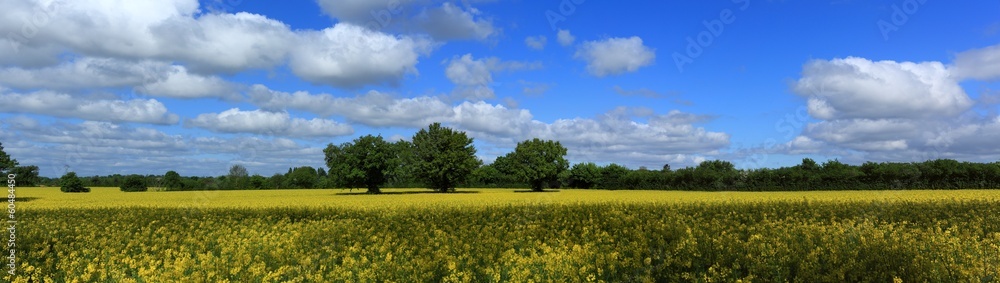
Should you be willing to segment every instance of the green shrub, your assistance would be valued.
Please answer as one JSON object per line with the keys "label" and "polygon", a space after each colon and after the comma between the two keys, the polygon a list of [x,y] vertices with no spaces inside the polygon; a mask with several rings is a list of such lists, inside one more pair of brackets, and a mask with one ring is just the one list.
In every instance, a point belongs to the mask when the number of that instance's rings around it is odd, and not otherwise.
{"label": "green shrub", "polygon": [[148,189],[146,185],[143,177],[138,175],[131,175],[127,177],[124,183],[120,188],[121,191],[126,192],[136,192],[147,191]]}

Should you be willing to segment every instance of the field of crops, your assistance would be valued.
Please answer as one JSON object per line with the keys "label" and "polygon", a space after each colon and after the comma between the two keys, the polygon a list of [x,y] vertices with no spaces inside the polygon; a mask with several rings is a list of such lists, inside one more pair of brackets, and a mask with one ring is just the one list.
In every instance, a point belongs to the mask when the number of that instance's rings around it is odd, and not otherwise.
{"label": "field of crops", "polygon": [[753,282],[1000,282],[1000,191],[879,191],[759,193],[567,190],[543,193],[520,193],[513,190],[484,189],[452,194],[434,194],[419,190],[386,190],[386,195],[351,194],[344,190],[217,191],[121,193],[115,188],[95,188],[92,193],[72,194],[58,192],[58,188],[18,188],[18,276],[6,278],[16,282],[432,282],[652,282],[656,281]]}

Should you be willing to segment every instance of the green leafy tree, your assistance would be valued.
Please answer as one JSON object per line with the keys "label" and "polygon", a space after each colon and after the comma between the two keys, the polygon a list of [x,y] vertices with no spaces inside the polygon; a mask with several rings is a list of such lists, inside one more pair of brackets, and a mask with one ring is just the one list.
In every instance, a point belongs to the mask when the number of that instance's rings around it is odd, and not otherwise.
{"label": "green leafy tree", "polygon": [[266,187],[270,189],[280,189],[285,188],[285,174],[277,173],[276,173],[267,179]]}
{"label": "green leafy tree", "polygon": [[789,177],[796,183],[792,184],[797,190],[804,189],[813,189],[817,187],[819,182],[821,179],[822,168],[812,158],[803,158],[801,164],[793,167],[791,173],[793,174]]}
{"label": "green leafy tree", "polygon": [[225,181],[226,185],[226,189],[238,190],[247,188],[249,175],[246,167],[240,164],[235,164],[230,167],[229,173],[226,177]]}
{"label": "green leafy tree", "polygon": [[184,184],[182,183],[181,176],[175,171],[171,170],[171,171],[166,172],[163,178],[163,185],[165,189],[169,191],[174,190],[180,190],[184,188]]}
{"label": "green leafy tree", "polygon": [[618,164],[612,163],[600,169],[601,179],[600,177],[599,188],[604,189],[613,190],[626,188],[625,179],[631,170],[628,168]]}
{"label": "green leafy tree", "polygon": [[363,187],[368,189],[368,193],[376,194],[381,192],[380,187],[387,182],[393,170],[397,168],[399,161],[396,157],[395,148],[380,136],[367,135],[337,146],[330,143],[324,150],[325,160],[330,171],[330,175],[335,178],[338,186],[354,188]]}
{"label": "green leafy tree", "polygon": [[858,178],[862,173],[857,167],[848,165],[840,162],[841,161],[835,159],[833,160],[829,160],[823,164],[821,177],[822,179],[823,189],[831,189],[844,190],[855,189],[852,182]]}
{"label": "green leafy tree", "polygon": [[564,158],[568,150],[557,141],[545,140],[536,138],[518,143],[514,151],[504,156],[497,159],[494,163],[499,163],[497,168],[517,179],[528,183],[533,191],[542,191],[546,185],[557,180],[560,173],[568,169],[568,161]]}
{"label": "green leafy tree", "polygon": [[316,168],[316,174],[317,178],[314,187],[319,188],[326,188],[328,184],[328,170],[322,167],[322,166]]}
{"label": "green leafy tree", "polygon": [[40,181],[39,176],[39,167],[33,165],[23,166],[19,166],[19,162],[6,153],[3,148],[2,143],[0,143],[0,175],[5,177],[9,174],[15,174],[16,182],[18,186],[34,186],[38,185]]}
{"label": "green leafy tree", "polygon": [[489,165],[483,165],[473,170],[470,174],[470,182],[476,186],[485,187],[499,187],[507,184],[504,174],[499,171],[495,166]]}
{"label": "green leafy tree", "polygon": [[389,183],[395,186],[406,187],[417,185],[419,182],[416,177],[417,163],[414,152],[414,144],[403,139],[391,144],[394,148],[395,158],[397,159],[396,168],[392,172]]}
{"label": "green leafy tree", "polygon": [[299,188],[310,189],[315,187],[318,179],[317,170],[309,166],[304,166],[293,169],[292,173],[289,174],[286,181],[292,188]]}
{"label": "green leafy tree", "polygon": [[415,162],[415,176],[422,180],[432,189],[442,192],[446,192],[454,189],[456,185],[465,181],[472,171],[479,167],[483,163],[475,156],[476,150],[472,143],[474,139],[467,137],[466,132],[456,131],[446,127],[442,127],[440,123],[433,123],[426,129],[422,129],[413,136],[413,155]]}
{"label": "green leafy tree", "polygon": [[252,189],[258,190],[266,188],[266,186],[267,178],[264,177],[258,174],[255,174],[249,178],[248,186]]}
{"label": "green leafy tree", "polygon": [[90,192],[90,188],[84,187],[83,183],[80,179],[75,172],[68,172],[60,178],[60,190],[63,192]]}
{"label": "green leafy tree", "polygon": [[587,189],[592,188],[601,182],[601,169],[596,164],[588,162],[589,163],[576,163],[569,171],[569,186],[571,187]]}
{"label": "green leafy tree", "polygon": [[124,192],[138,192],[147,191],[148,189],[147,184],[146,186],[145,178],[139,175],[130,175],[125,179],[124,183],[120,186],[120,190]]}
{"label": "green leafy tree", "polygon": [[696,182],[705,189],[720,190],[729,189],[733,188],[736,180],[738,179],[739,173],[734,164],[730,162],[721,160],[702,161],[693,171]]}
{"label": "green leafy tree", "polygon": [[38,186],[41,182],[39,176],[39,166],[30,165],[28,166],[18,166],[9,172],[16,175],[16,182],[18,186],[26,187],[29,186]]}
{"label": "green leafy tree", "polygon": [[2,144],[0,142],[0,174],[6,176],[12,170],[16,168],[19,164],[16,159],[14,159],[4,151]]}

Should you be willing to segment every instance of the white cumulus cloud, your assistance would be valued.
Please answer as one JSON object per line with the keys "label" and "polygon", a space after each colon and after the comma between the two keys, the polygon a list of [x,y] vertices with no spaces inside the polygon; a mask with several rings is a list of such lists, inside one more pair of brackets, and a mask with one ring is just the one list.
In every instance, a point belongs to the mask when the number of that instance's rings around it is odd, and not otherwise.
{"label": "white cumulus cloud", "polygon": [[802,76],[792,88],[795,93],[808,99],[809,114],[820,119],[861,118],[904,118],[927,117],[950,117],[960,114],[972,106],[973,102],[953,78],[943,64],[936,62],[915,63],[911,62],[879,61],[874,62],[865,58],[849,57],[844,59],[818,60],[807,63],[803,69]]}
{"label": "white cumulus cloud", "polygon": [[1000,45],[994,45],[988,47],[961,52],[957,54],[950,69],[957,80],[972,79],[987,81],[995,81],[1000,79]]}
{"label": "white cumulus cloud", "polygon": [[541,62],[503,61],[495,57],[482,58],[478,59],[473,58],[471,54],[466,54],[462,56],[453,58],[449,61],[445,71],[446,77],[457,86],[452,94],[465,99],[475,100],[479,100],[495,98],[495,94],[492,88],[494,72],[525,70],[530,70],[542,68]]}
{"label": "white cumulus cloud", "polygon": [[628,72],[635,72],[640,68],[653,64],[655,60],[655,50],[644,45],[641,38],[633,36],[629,38],[613,38],[597,41],[587,41],[582,44],[573,57],[583,60],[587,63],[587,71],[591,74],[597,77],[602,77],[610,75],[616,75]]}
{"label": "white cumulus cloud", "polygon": [[341,116],[350,121],[374,127],[402,126],[413,127],[422,127],[434,122],[440,122],[441,117],[448,117],[453,115],[452,108],[440,99],[431,97],[399,98],[389,94],[373,91],[353,97],[338,97],[328,94],[312,94],[302,91],[291,93],[271,90],[262,85],[254,85],[249,93],[251,102],[264,109],[279,111],[290,109],[305,111],[325,117],[334,116]]}
{"label": "white cumulus cloud", "polygon": [[[267,68],[280,64],[285,60],[293,34],[286,24],[259,15],[242,12],[233,14],[221,13],[199,14],[199,3],[195,0],[139,1],[90,0],[72,1],[44,1],[14,0],[0,2],[0,7],[7,15],[0,20],[0,34],[12,34],[24,37],[23,19],[37,17],[45,21],[39,20],[36,31],[30,34],[32,40],[18,39],[20,50],[49,50],[47,54],[28,52],[34,58],[30,61],[44,61],[56,58],[66,51],[94,57],[108,57],[130,59],[153,59],[182,62],[195,69],[209,71],[237,72],[251,68]],[[0,54],[0,61],[10,61],[9,56],[21,56],[20,52]]]}
{"label": "white cumulus cloud", "polygon": [[395,36],[363,28],[352,24],[338,23],[333,27],[318,31],[303,34],[291,57],[290,66],[293,73],[310,82],[353,88],[371,84],[396,84],[407,74],[417,74],[416,64],[420,55],[430,51],[430,42],[408,37]]}
{"label": "white cumulus cloud", "polygon": [[557,40],[561,46],[567,46],[572,45],[576,38],[571,34],[569,30],[567,30],[559,29],[557,33]]}
{"label": "white cumulus cloud", "polygon": [[820,121],[809,121],[800,135],[781,147],[791,153],[826,154],[867,161],[920,161],[941,158],[987,161],[1000,159],[1000,150],[993,142],[1000,139],[1000,118],[994,112],[982,113],[973,108],[978,104],[990,108],[990,95],[981,96],[978,102],[970,98],[959,84],[959,80],[970,79],[988,80],[997,77],[992,67],[995,46],[959,53],[954,64],[947,66],[940,62],[919,62],[874,61],[863,58],[851,57],[840,59],[810,61],[803,68],[802,77],[792,85],[792,92],[807,99],[805,106],[810,116]]}
{"label": "white cumulus cloud", "polygon": [[260,110],[244,111],[236,107],[219,113],[206,113],[185,121],[185,126],[202,128],[217,132],[230,133],[252,133],[266,135],[297,137],[332,137],[352,134],[353,130],[349,125],[341,124],[331,120],[321,119],[316,118],[308,120],[301,118],[293,118],[286,112],[273,112]]}
{"label": "white cumulus cloud", "polygon": [[496,33],[496,29],[490,20],[477,17],[481,14],[479,10],[475,8],[463,9],[449,2],[445,2],[439,7],[427,9],[415,17],[420,27],[434,38],[441,41],[460,39],[474,39],[483,40],[487,39]]}
{"label": "white cumulus cloud", "polygon": [[177,123],[180,119],[176,114],[170,113],[162,103],[154,99],[139,99],[123,100],[101,99],[89,99],[77,97],[68,94],[49,91],[39,91],[28,93],[16,93],[0,90],[0,112],[17,113],[28,113],[45,115],[57,117],[76,118],[95,121],[118,122],[130,122],[168,125]]}
{"label": "white cumulus cloud", "polygon": [[525,44],[529,47],[536,50],[543,50],[545,46],[547,43],[547,38],[544,36],[530,36],[525,38]]}

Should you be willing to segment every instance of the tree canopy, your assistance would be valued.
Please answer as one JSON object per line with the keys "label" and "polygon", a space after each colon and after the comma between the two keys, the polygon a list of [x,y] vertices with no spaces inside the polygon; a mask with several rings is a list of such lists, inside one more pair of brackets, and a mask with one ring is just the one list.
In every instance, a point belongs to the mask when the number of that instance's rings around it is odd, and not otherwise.
{"label": "tree canopy", "polygon": [[16,166],[12,171],[11,169],[9,173],[15,174],[17,179],[16,181],[19,186],[34,186],[38,185],[40,181],[39,174],[39,166],[29,165],[27,166]]}
{"label": "tree canopy", "polygon": [[577,188],[592,188],[601,182],[601,169],[596,164],[587,162],[589,163],[577,163],[569,170],[570,174],[569,186]]}
{"label": "tree canopy", "polygon": [[535,138],[518,143],[514,151],[504,156],[500,157],[494,162],[500,171],[511,175],[515,178],[528,183],[533,191],[541,191],[550,183],[556,181],[560,173],[568,169],[569,164],[565,157],[567,150],[559,141],[543,140]]}
{"label": "tree canopy", "polygon": [[456,131],[446,127],[442,127],[440,123],[433,123],[426,129],[422,129],[413,136],[413,155],[415,162],[415,175],[422,180],[432,189],[442,192],[446,192],[453,189],[457,184],[465,181],[473,170],[481,165],[481,161],[475,156],[476,150],[472,144],[474,139],[468,137],[464,132]]}
{"label": "tree canopy", "polygon": [[2,144],[0,142],[0,174],[6,176],[12,170],[19,165],[16,159],[14,159],[4,151]]}
{"label": "tree canopy", "polygon": [[148,188],[143,177],[139,175],[129,175],[125,180],[124,185],[120,186],[120,190],[124,192],[136,192],[147,191]]}
{"label": "tree canopy", "polygon": [[90,192],[90,188],[84,187],[83,183],[77,176],[75,172],[68,172],[60,178],[60,190],[63,192]]}
{"label": "tree canopy", "polygon": [[329,144],[324,150],[326,164],[330,171],[330,178],[335,178],[335,185],[353,188],[363,187],[368,189],[368,193],[380,193],[380,186],[387,182],[392,172],[398,165],[399,161],[396,157],[395,147],[380,136],[365,135],[350,142],[339,145]]}
{"label": "tree canopy", "polygon": [[310,189],[316,187],[316,184],[319,178],[317,170],[309,166],[301,166],[293,169],[291,173],[289,173],[285,181],[287,185],[292,188],[301,188]]}
{"label": "tree canopy", "polygon": [[245,166],[239,164],[235,164],[230,167],[229,173],[226,179],[226,188],[229,189],[239,190],[240,189],[247,189],[249,185],[249,176],[248,171]]}
{"label": "tree canopy", "polygon": [[171,170],[166,172],[163,178],[163,187],[167,190],[179,190],[183,188],[183,184],[180,175],[175,171]]}

